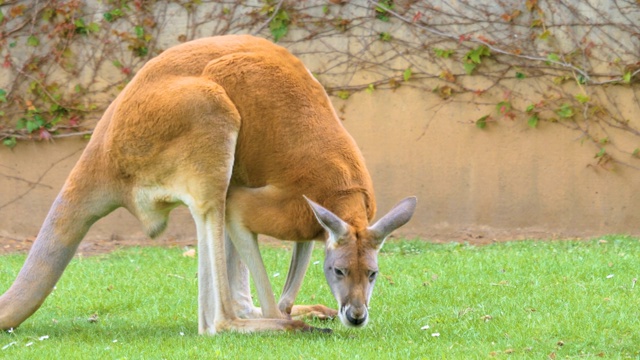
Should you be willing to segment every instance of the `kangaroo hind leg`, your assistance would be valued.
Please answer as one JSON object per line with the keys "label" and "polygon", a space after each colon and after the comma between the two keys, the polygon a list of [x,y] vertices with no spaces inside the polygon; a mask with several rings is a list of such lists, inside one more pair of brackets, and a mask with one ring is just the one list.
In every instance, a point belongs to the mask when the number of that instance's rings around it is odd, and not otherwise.
{"label": "kangaroo hind leg", "polygon": [[[240,125],[240,117],[235,107],[222,88],[213,82],[202,79],[185,83],[185,91],[177,92],[173,100],[175,105],[183,109],[180,113],[192,119],[193,125],[188,132],[173,140],[171,149],[167,149],[163,152],[168,158],[164,162],[174,162],[176,169],[169,180],[164,180],[165,186],[188,207],[196,224],[198,242],[198,321],[200,333],[214,334],[220,331],[232,331],[251,332],[256,331],[310,329],[304,322],[285,319],[240,319],[235,312],[230,288],[225,240],[225,214],[227,193],[231,177]],[[175,161],[174,157],[179,157],[180,161]]]}

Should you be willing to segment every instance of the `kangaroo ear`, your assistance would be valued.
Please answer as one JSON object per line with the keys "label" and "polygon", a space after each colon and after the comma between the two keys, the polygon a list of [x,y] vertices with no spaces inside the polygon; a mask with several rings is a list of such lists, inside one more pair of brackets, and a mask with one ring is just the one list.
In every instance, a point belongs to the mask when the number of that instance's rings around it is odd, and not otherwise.
{"label": "kangaroo ear", "polygon": [[329,234],[327,246],[332,247],[336,246],[341,238],[348,234],[349,229],[349,225],[330,211],[303,195],[303,196],[310,206],[316,218],[320,224]]}
{"label": "kangaroo ear", "polygon": [[381,248],[387,236],[395,230],[407,223],[411,218],[415,210],[417,199],[416,197],[408,197],[401,201],[385,215],[375,223],[368,228],[373,237],[373,242],[377,249]]}

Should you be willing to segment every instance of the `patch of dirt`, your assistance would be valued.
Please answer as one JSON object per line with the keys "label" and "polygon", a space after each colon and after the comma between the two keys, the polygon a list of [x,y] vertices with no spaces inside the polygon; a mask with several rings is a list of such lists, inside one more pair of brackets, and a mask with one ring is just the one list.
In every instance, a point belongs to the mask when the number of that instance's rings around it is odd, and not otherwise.
{"label": "patch of dirt", "polygon": [[[467,243],[475,245],[485,245],[497,242],[531,239],[545,239],[549,240],[566,239],[580,239],[573,234],[554,234],[542,231],[513,231],[479,230],[461,230],[454,232],[436,232],[420,236],[419,237],[433,243],[447,243],[454,242]],[[85,239],[81,243],[75,255],[92,256],[109,253],[122,248],[136,246],[141,247],[154,246],[183,248],[188,247],[196,247],[198,241],[194,238],[182,238],[164,237],[160,239],[139,238],[125,239]],[[36,237],[17,239],[4,236],[0,236],[0,255],[12,253],[28,253]],[[260,243],[270,246],[287,247],[287,242],[260,236]],[[405,235],[404,238],[409,239],[416,238],[419,236],[409,236]]]}
{"label": "patch of dirt", "polygon": [[[76,256],[93,256],[110,253],[117,250],[128,247],[146,247],[157,246],[162,247],[193,248],[197,247],[197,240],[194,238],[182,238],[164,237],[159,239],[142,238],[120,239],[84,239],[80,244],[76,252]],[[19,239],[4,236],[0,236],[0,255],[15,253],[27,253],[32,247],[35,237]],[[271,238],[260,236],[260,244],[275,247],[287,247],[289,242],[286,242]]]}
{"label": "patch of dirt", "polygon": [[[86,239],[82,241],[75,255],[88,256],[92,256],[109,253],[125,247],[138,246],[144,247],[149,246],[176,247],[184,248],[185,247],[196,247],[196,239],[186,239],[165,238],[157,240],[147,239]],[[12,253],[27,253],[33,244],[35,237],[26,238],[22,239],[18,239],[0,236],[0,255]]]}

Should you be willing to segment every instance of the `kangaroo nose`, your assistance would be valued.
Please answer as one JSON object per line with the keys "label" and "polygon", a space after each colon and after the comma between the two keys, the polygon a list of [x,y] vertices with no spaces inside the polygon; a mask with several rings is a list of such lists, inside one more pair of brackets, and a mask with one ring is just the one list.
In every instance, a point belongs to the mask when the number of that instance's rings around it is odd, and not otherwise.
{"label": "kangaroo nose", "polygon": [[366,307],[361,307],[363,308],[353,308],[346,312],[346,317],[349,322],[354,326],[360,326],[364,324],[366,322],[367,318],[367,312]]}

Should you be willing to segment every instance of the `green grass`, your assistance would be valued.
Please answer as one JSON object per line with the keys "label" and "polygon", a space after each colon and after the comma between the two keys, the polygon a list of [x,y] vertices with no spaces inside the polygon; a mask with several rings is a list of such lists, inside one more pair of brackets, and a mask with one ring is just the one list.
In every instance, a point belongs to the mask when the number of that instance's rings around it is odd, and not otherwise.
{"label": "green grass", "polygon": [[[603,241],[527,241],[503,243],[479,247],[462,244],[437,245],[419,241],[395,241],[386,244],[380,256],[381,273],[373,296],[368,327],[360,330],[348,330],[337,320],[326,323],[312,321],[313,325],[333,328],[334,334],[298,333],[224,334],[213,337],[199,336],[197,332],[196,259],[183,257],[180,249],[132,248],[104,256],[73,260],[56,289],[37,313],[12,333],[0,333],[0,348],[15,343],[0,352],[0,358],[22,359],[188,359],[192,358],[267,359],[320,359],[549,358],[638,358],[640,354],[640,285],[634,282],[640,275],[640,241],[636,238],[612,236]],[[297,303],[336,305],[322,275],[322,251],[316,250]],[[285,279],[290,253],[287,249],[265,248],[263,254],[276,289],[280,289]],[[0,293],[10,285],[24,260],[22,254],[0,257]],[[98,322],[88,322],[93,313],[98,315]]]}

